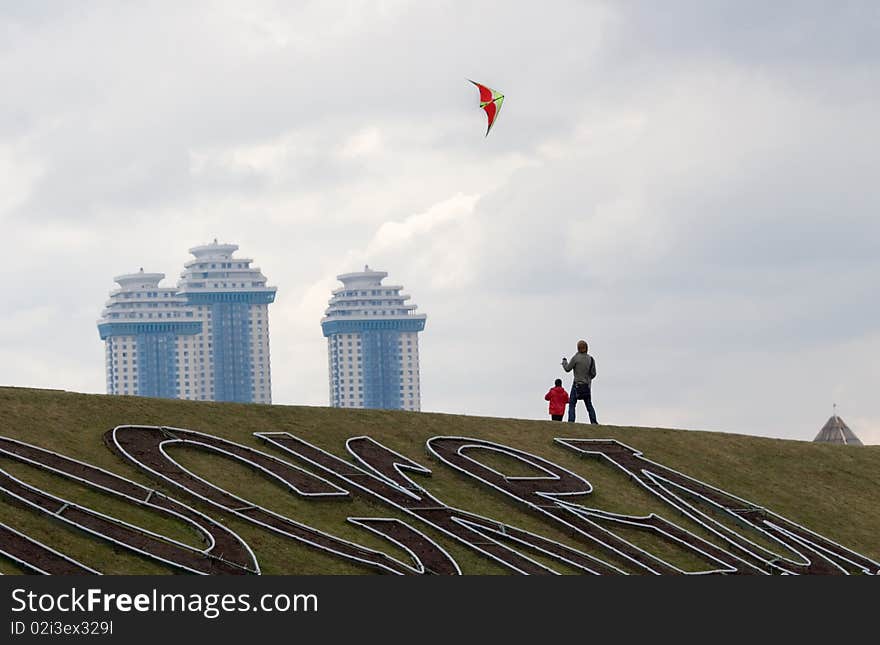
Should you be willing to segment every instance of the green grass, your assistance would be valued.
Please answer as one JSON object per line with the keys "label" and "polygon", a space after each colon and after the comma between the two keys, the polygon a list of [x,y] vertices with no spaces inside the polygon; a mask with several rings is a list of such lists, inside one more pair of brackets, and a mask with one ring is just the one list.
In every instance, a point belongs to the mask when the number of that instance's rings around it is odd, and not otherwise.
{"label": "green grass", "polygon": [[[646,457],[749,500],[878,561],[880,555],[880,446],[846,447],[711,432],[587,425],[421,413],[335,409],[315,407],[228,404],[80,394],[48,390],[0,388],[0,435],[26,441],[90,463],[158,489],[225,522],[252,546],[266,574],[363,574],[371,571],[326,555],[189,498],[181,492],[158,484],[110,452],[103,444],[102,433],[121,424],[171,425],[213,434],[281,456],[251,435],[258,431],[289,431],[343,458],[345,439],[364,434],[432,469],[432,476],[412,476],[445,503],[500,520],[585,550],[591,550],[506,497],[428,457],[424,441],[434,435],[453,435],[483,438],[539,455],[587,478],[595,488],[587,503],[602,510],[633,514],[659,513],[710,540],[710,535],[671,512],[613,468],[597,460],[583,458],[551,441],[556,436],[618,439],[642,451]],[[235,462],[212,453],[177,447],[172,454],[181,464],[241,497],[329,533],[406,560],[401,549],[345,521],[348,516],[406,517],[403,513],[362,499],[305,501]],[[169,568],[90,538],[53,520],[10,503],[0,495],[0,520],[106,573],[173,573]],[[8,459],[0,459],[0,466],[21,479],[63,497],[197,546],[199,538],[185,525]],[[439,541],[456,559],[465,573],[496,574],[506,570],[413,519],[414,526]],[[621,535],[686,569],[699,570],[704,564],[644,533],[631,530]],[[483,461],[510,475],[531,475],[525,466],[496,454]],[[0,573],[20,573],[16,564],[0,558]]]}

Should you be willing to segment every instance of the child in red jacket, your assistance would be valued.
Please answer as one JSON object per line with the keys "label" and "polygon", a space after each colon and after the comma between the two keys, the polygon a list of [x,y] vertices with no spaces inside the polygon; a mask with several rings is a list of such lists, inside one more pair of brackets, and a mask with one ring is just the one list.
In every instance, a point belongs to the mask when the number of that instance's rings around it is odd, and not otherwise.
{"label": "child in red jacket", "polygon": [[569,400],[569,394],[562,386],[562,379],[555,379],[555,387],[551,388],[545,396],[545,400],[549,401],[549,412],[553,421],[562,421],[563,415]]}

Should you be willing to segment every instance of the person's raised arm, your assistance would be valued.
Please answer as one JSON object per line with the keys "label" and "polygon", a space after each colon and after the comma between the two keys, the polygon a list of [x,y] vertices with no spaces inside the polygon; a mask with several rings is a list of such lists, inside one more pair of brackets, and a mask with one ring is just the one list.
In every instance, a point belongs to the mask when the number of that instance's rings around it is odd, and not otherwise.
{"label": "person's raised arm", "polygon": [[573,368],[574,367],[573,363],[569,361],[564,357],[563,357],[561,365],[566,372],[570,372]]}

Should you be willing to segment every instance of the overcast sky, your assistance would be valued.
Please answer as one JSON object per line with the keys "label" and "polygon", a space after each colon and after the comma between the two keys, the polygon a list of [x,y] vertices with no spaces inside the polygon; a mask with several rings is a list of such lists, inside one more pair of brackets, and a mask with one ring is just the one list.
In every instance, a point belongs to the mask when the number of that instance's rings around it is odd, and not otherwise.
{"label": "overcast sky", "polygon": [[[422,408],[427,411],[547,419],[544,394],[581,337],[589,341],[599,369],[593,396],[601,422],[702,429],[811,440],[832,412],[832,402],[863,442],[880,444],[880,2],[807,2],[448,2],[249,2],[0,2],[0,203],[4,273],[0,331],[0,384],[104,392],[103,347],[95,326],[115,275],[138,270],[165,272],[167,286],[175,284],[191,247],[214,239],[237,243],[279,289],[270,314],[274,402],[284,404],[328,405],[326,344],[318,324],[338,273],[360,270],[366,262],[403,284],[429,320],[421,338]],[[476,90],[465,79],[479,80],[507,95],[499,118],[488,139]]]}

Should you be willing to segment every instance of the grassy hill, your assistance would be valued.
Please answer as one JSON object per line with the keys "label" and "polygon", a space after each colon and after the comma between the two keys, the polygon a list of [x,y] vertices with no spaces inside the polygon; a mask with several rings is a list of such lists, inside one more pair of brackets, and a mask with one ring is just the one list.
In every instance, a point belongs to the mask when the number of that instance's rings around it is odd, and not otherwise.
{"label": "grassy hill", "polygon": [[[414,475],[422,485],[446,503],[524,528],[579,548],[585,547],[508,499],[426,456],[425,440],[434,435],[456,435],[488,439],[540,455],[587,478],[595,487],[589,503],[605,511],[635,514],[657,512],[699,533],[607,464],[582,458],[552,442],[553,437],[616,438],[644,452],[646,457],[763,506],[878,561],[880,555],[880,445],[857,448],[720,433],[646,428],[557,424],[547,422],[437,414],[197,402],[80,394],[49,390],[0,388],[0,435],[26,441],[93,464],[158,489],[224,521],[251,545],[265,574],[360,574],[370,570],[343,562],[192,500],[184,493],[157,484],[110,452],[101,440],[104,431],[121,424],[171,425],[213,434],[272,453],[272,449],[250,435],[258,431],[288,431],[342,457],[346,438],[364,434],[432,469],[433,476]],[[328,532],[406,560],[404,552],[344,519],[349,516],[405,517],[402,513],[364,501],[302,501],[246,468],[218,456],[184,448],[174,448],[175,459],[204,478],[258,504]],[[0,494],[0,520],[106,573],[172,573],[168,567],[98,542],[34,512],[11,504],[8,498]],[[184,526],[14,461],[0,457],[4,469],[27,482],[144,527],[199,546],[197,536]],[[452,553],[465,573],[496,574],[506,570],[428,527],[413,523]],[[639,534],[621,534],[687,569],[698,567],[689,557]],[[0,573],[22,572],[15,564],[0,557]],[[497,468],[513,476],[513,462],[499,458]]]}

